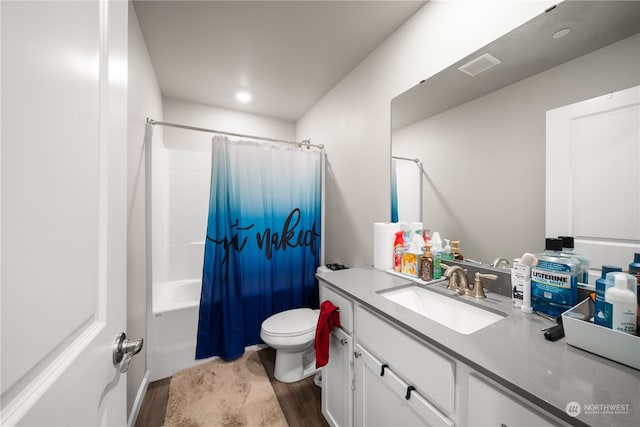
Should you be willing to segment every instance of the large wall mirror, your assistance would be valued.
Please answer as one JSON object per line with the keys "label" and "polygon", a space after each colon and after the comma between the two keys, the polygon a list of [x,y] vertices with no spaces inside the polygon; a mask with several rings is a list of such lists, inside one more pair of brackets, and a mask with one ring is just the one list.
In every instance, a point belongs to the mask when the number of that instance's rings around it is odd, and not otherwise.
{"label": "large wall mirror", "polygon": [[[392,156],[419,160],[422,164],[422,218],[416,218],[432,231],[439,231],[443,237],[461,241],[461,252],[465,257],[488,263],[500,256],[512,259],[525,253],[544,250],[545,226],[545,115],[548,110],[639,85],[640,81],[640,1],[565,1],[488,45],[424,81],[392,100]],[[601,200],[593,194],[594,210]]]}

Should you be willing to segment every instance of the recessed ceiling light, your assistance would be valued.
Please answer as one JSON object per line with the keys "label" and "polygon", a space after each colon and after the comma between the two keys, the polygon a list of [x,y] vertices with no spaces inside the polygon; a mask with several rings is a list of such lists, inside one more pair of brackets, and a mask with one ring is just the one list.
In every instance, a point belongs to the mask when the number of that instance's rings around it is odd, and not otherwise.
{"label": "recessed ceiling light", "polygon": [[252,99],[252,95],[247,92],[246,92],[242,91],[244,92],[239,92],[236,94],[236,98],[240,101],[246,103],[246,102],[250,102]]}
{"label": "recessed ceiling light", "polygon": [[558,39],[563,37],[567,35],[571,30],[571,28],[563,28],[554,33],[552,37],[555,39]]}

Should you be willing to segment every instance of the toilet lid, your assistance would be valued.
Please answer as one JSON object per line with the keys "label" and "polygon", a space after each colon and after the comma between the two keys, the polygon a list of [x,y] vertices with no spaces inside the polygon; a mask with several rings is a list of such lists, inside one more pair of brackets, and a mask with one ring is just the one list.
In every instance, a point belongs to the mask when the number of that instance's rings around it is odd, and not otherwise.
{"label": "toilet lid", "polygon": [[273,315],[264,321],[262,325],[263,331],[270,335],[287,336],[294,336],[306,334],[315,330],[317,326],[318,316],[318,312],[307,308],[302,308],[284,311]]}

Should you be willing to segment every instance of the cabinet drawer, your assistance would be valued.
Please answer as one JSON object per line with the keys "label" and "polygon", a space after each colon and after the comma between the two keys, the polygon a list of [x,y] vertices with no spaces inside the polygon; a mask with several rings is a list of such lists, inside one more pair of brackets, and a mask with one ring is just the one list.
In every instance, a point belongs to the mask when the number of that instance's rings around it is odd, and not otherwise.
{"label": "cabinet drawer", "polygon": [[389,368],[383,370],[383,364],[361,346],[357,345],[357,356],[355,364],[357,374],[355,416],[355,426],[444,426],[453,427],[453,422],[445,416],[425,399],[415,390],[409,391],[409,384],[404,381]]}
{"label": "cabinet drawer", "polygon": [[349,333],[353,333],[353,306],[351,300],[336,292],[329,288],[321,282],[319,291],[320,295],[320,301],[330,300],[332,304],[340,309],[340,318],[341,328]]}
{"label": "cabinet drawer", "polygon": [[454,412],[455,380],[455,363],[431,349],[424,343],[414,338],[361,306],[357,306],[356,310],[357,340],[373,352],[392,369],[416,387],[421,394],[447,414]]}
{"label": "cabinet drawer", "polygon": [[546,426],[550,427],[557,424],[553,423],[532,409],[519,402],[513,397],[495,388],[474,374],[469,376],[469,388],[468,425],[492,425],[505,427],[522,425],[531,426]]}

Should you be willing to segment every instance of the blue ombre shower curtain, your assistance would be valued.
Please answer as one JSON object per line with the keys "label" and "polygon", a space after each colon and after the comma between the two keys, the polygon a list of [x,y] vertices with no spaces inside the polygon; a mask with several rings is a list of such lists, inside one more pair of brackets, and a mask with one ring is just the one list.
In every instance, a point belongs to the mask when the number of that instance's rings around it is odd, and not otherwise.
{"label": "blue ombre shower curtain", "polygon": [[260,330],[262,321],[274,313],[298,307],[318,307],[318,288],[314,273],[320,262],[321,184],[322,150],[283,144],[230,140],[226,137],[217,136],[213,138],[209,211],[205,249],[196,352],[196,359],[218,356],[227,361],[241,356],[246,346],[261,343]]}

